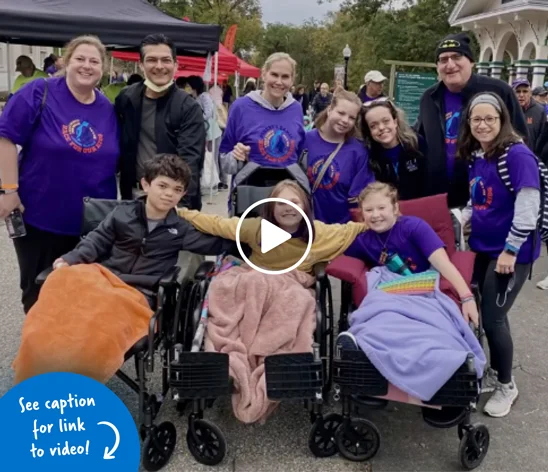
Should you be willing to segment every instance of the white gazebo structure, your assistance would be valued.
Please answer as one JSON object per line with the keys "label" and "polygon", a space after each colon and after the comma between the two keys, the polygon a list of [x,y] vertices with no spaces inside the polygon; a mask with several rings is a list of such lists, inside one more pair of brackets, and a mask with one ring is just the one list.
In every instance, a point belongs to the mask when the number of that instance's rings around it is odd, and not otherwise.
{"label": "white gazebo structure", "polygon": [[476,65],[478,73],[500,78],[503,70],[507,68],[510,83],[517,78],[532,78],[532,87],[543,86],[548,65],[548,0],[459,0],[449,19],[449,24],[454,27],[459,27],[475,35],[480,45],[480,56]]}

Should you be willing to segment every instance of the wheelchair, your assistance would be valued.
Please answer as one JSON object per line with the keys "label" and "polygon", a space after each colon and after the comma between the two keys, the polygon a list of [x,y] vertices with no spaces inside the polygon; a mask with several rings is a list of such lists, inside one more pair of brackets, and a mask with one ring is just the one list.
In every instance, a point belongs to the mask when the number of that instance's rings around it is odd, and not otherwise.
{"label": "wheelchair", "polygon": [[[142,449],[142,464],[147,471],[158,471],[167,464],[176,446],[177,436],[174,424],[166,421],[158,425],[153,423],[170,390],[169,377],[169,370],[171,362],[172,347],[181,340],[180,326],[176,323],[178,311],[194,288],[204,276],[203,269],[200,265],[201,257],[190,253],[183,253],[183,263],[175,266],[160,278],[148,295],[154,300],[152,308],[154,312],[149,324],[149,332],[124,355],[125,363],[134,357],[136,373],[135,380],[120,369],[115,375],[139,396],[139,409],[138,422],[140,436],[143,442]],[[85,198],[83,203],[84,209],[81,237],[85,238],[87,234],[95,229],[120,202],[116,200],[109,200]],[[156,368],[155,357],[158,353],[160,357],[160,366],[162,373],[161,391],[154,393],[150,391],[149,380]],[[42,286],[53,269],[49,267],[37,276],[36,283]]]}
{"label": "wheelchair", "polygon": [[[338,344],[335,349],[333,363],[334,400],[342,403],[342,414],[331,413],[323,420],[329,424],[330,435],[325,436],[332,449],[350,461],[368,461],[376,455],[380,447],[381,438],[379,430],[373,422],[363,418],[352,418],[353,413],[369,409],[378,409],[386,407],[389,401],[399,401],[403,403],[416,403],[397,398],[395,389],[377,370],[362,351],[345,351]],[[457,426],[459,442],[458,452],[460,462],[465,471],[477,468],[487,455],[490,439],[489,430],[485,424],[471,422],[471,414],[475,411],[481,388],[481,380],[477,379],[474,359],[471,354],[460,368],[428,402],[417,402],[421,408],[423,420],[430,426],[437,428],[451,428]],[[459,222],[448,209],[445,194],[406,202],[399,202],[402,214],[415,215],[427,221],[446,244],[449,257],[471,287],[479,309],[481,305],[479,289],[472,281],[475,254],[464,249]],[[340,333],[348,328],[348,315],[360,305],[366,294],[367,287],[365,275],[367,268],[363,262],[347,256],[342,256],[328,265],[326,273],[342,280],[341,311],[338,329]],[[440,282],[440,289],[458,303],[458,294],[443,278]],[[480,316],[479,328],[473,328],[477,337],[484,346],[484,334]],[[354,220],[360,219],[356,213]]]}
{"label": "wheelchair", "polygon": [[[200,318],[206,307],[206,294],[215,270],[215,262],[206,261],[207,275],[198,281],[189,297],[188,316],[182,329],[184,342],[177,346],[176,360],[171,363],[171,386],[176,392],[177,399],[192,403],[187,440],[190,452],[199,463],[212,466],[219,464],[226,455],[227,441],[222,431],[213,423],[203,419],[204,410],[212,405],[217,398],[232,394],[233,390],[232,380],[229,376],[229,356],[225,353],[202,352],[203,333],[200,328]],[[315,292],[317,324],[311,353],[276,354],[264,357],[267,398],[272,401],[302,401],[309,414],[312,425],[309,447],[316,456],[324,457],[331,452],[323,450],[317,438],[323,434],[324,426],[322,409],[331,388],[331,354],[334,348],[334,318],[331,286],[323,265],[318,264],[314,269],[316,280]],[[308,182],[300,167],[296,166],[280,169],[267,168],[248,163],[236,177],[231,196],[231,216],[241,216],[250,205],[269,196],[274,186],[284,179],[297,180],[309,192]],[[259,212],[251,211],[251,216],[257,216]]]}

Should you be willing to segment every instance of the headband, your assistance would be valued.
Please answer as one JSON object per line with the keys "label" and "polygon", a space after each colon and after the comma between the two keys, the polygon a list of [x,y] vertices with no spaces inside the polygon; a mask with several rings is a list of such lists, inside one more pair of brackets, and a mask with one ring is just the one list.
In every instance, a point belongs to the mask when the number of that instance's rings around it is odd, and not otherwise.
{"label": "headband", "polygon": [[498,101],[493,95],[484,93],[480,95],[473,99],[470,105],[470,112],[476,105],[483,104],[489,104],[493,106],[499,113],[503,113],[500,105]]}

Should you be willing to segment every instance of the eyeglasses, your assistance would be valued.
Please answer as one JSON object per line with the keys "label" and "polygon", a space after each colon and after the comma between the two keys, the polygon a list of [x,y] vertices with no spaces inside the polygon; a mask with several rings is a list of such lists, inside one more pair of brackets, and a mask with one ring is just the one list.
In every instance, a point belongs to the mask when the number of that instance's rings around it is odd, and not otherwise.
{"label": "eyeglasses", "polygon": [[469,119],[469,121],[474,127],[478,127],[484,121],[486,125],[491,126],[495,124],[500,117],[496,116],[488,116],[484,118],[478,117],[473,117]]}
{"label": "eyeglasses", "polygon": [[455,63],[460,61],[463,57],[463,55],[458,53],[450,56],[446,56],[439,58],[437,62],[442,65],[446,65],[449,61],[450,60]]}
{"label": "eyeglasses", "polygon": [[372,100],[363,104],[362,107],[366,110],[375,106],[382,104],[387,104],[394,112],[398,112],[395,104],[387,97],[380,97],[380,98]]}

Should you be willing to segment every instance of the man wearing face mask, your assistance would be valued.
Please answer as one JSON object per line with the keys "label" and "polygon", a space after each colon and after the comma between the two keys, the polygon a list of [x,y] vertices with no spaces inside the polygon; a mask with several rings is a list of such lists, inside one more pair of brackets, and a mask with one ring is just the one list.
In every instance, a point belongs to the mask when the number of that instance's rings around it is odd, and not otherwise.
{"label": "man wearing face mask", "polygon": [[162,33],[146,36],[140,47],[140,66],[145,78],[144,82],[137,83],[122,90],[116,99],[115,106],[120,121],[121,133],[120,186],[122,199],[132,199],[141,194],[140,181],[143,175],[143,163],[159,153],[177,154],[188,164],[192,172],[192,181],[181,205],[200,211],[201,207],[200,179],[205,153],[206,129],[200,105],[189,94],[175,85],[174,76],[177,66],[176,50],[172,42]]}

